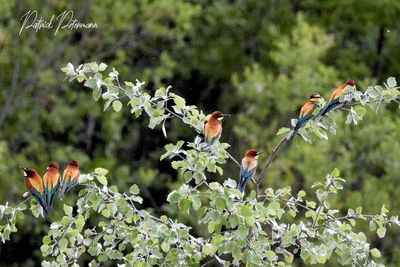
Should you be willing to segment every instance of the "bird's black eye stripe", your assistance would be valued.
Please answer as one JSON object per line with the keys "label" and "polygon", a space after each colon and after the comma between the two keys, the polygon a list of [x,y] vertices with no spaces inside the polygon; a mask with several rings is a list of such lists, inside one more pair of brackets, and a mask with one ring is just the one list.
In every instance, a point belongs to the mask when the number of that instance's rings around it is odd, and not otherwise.
{"label": "bird's black eye stripe", "polygon": [[318,94],[314,94],[310,96],[310,99],[315,98],[320,98],[322,97]]}

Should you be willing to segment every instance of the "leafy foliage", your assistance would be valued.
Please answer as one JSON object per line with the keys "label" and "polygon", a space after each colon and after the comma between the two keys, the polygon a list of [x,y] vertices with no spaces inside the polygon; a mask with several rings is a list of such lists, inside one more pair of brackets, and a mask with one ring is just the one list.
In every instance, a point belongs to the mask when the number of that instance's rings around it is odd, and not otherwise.
{"label": "leafy foliage", "polygon": [[[341,266],[346,264],[373,266],[379,265],[374,259],[381,257],[380,251],[369,244],[364,233],[356,231],[358,222],[367,221],[374,232],[382,239],[385,235],[387,226],[400,226],[398,216],[388,216],[388,211],[383,205],[379,214],[373,215],[363,213],[361,207],[348,210],[343,214],[332,206],[331,200],[343,187],[345,180],[341,178],[339,170],[335,169],[321,182],[314,183],[316,203],[302,189],[294,194],[289,186],[279,189],[266,188],[262,194],[258,188],[247,196],[236,190],[236,180],[228,179],[222,183],[209,181],[208,174],[224,173],[222,166],[230,155],[227,151],[228,144],[217,142],[208,150],[201,137],[197,136],[193,142],[180,141],[176,144],[166,144],[166,152],[160,159],[179,159],[171,162],[172,167],[179,170],[186,182],[169,194],[167,200],[172,207],[178,207],[182,214],[195,213],[199,224],[207,226],[208,234],[203,236],[191,235],[189,226],[165,216],[156,217],[146,210],[137,208],[142,202],[138,185],[132,185],[127,193],[120,193],[115,185],[108,186],[107,169],[97,167],[94,172],[80,177],[83,187],[79,194],[76,213],[67,203],[63,205],[64,216],[51,224],[48,234],[42,239],[41,251],[44,259],[42,266],[79,265],[79,259],[89,254],[91,258],[90,266],[105,262],[126,263],[135,262],[135,266],[148,265],[173,265],[186,266],[215,261],[224,266],[246,264],[251,266],[264,265],[289,266],[298,254],[305,264],[323,264],[333,257]],[[105,100],[104,110],[112,106],[115,112],[119,112],[123,106],[122,98],[127,97],[130,111],[138,118],[143,112],[150,117],[149,129],[160,125],[165,129],[165,121],[174,116],[200,133],[206,116],[194,106],[187,106],[184,98],[170,92],[170,87],[158,89],[153,97],[144,91],[142,82],[120,84],[117,71],[113,69],[104,79],[105,64],[87,63],[76,68],[70,63],[63,69],[70,81],[76,80],[93,90],[93,97],[96,101],[101,98]],[[376,101],[383,102],[395,101],[398,93],[395,80],[389,77],[386,87],[377,94],[371,91],[379,87],[371,87],[361,98],[359,91],[350,90],[345,97],[351,94],[350,103],[372,104]],[[16,232],[16,215],[26,210],[24,202],[15,207],[0,206],[1,217],[8,222],[0,229],[3,242],[10,239],[10,232]],[[92,215],[99,217],[94,227],[86,224]],[[37,204],[30,202],[33,215],[38,216]]]}
{"label": "leafy foliage", "polygon": [[[230,144],[229,153],[239,158],[248,147],[256,147],[263,151],[271,151],[281,136],[275,136],[281,126],[290,127],[290,119],[297,117],[299,109],[310,93],[318,92],[326,98],[334,87],[348,78],[356,79],[358,90],[364,92],[370,84],[383,84],[387,76],[397,76],[400,60],[398,50],[398,2],[393,0],[383,1],[261,1],[255,0],[190,2],[178,0],[172,6],[168,0],[136,1],[100,1],[43,3],[36,1],[3,1],[0,5],[0,70],[0,149],[1,203],[18,203],[24,186],[18,165],[31,166],[43,171],[46,163],[53,160],[62,163],[74,157],[89,171],[101,166],[109,170],[108,184],[117,186],[121,192],[127,192],[132,183],[138,183],[144,200],[141,207],[158,216],[164,214],[191,226],[194,236],[207,236],[207,225],[198,224],[196,213],[184,214],[166,202],[166,195],[184,182],[184,177],[176,173],[167,160],[159,161],[164,146],[169,143],[175,144],[181,140],[194,140],[197,133],[179,120],[169,120],[164,124],[168,139],[164,138],[162,123],[153,130],[146,128],[150,121],[143,116],[135,120],[126,107],[126,98],[118,100],[123,104],[120,112],[113,112],[113,105],[118,109],[118,101],[104,112],[102,103],[87,100],[93,92],[73,83],[59,83],[65,78],[58,68],[69,62],[76,64],[87,61],[107,62],[109,69],[118,68],[121,79],[130,80],[137,76],[146,81],[146,92],[153,93],[164,84],[173,84],[175,93],[185,98],[187,105],[196,105],[206,113],[218,109],[235,115],[224,122],[224,131],[221,140]],[[378,214],[383,204],[395,214],[400,212],[396,199],[399,194],[399,127],[398,104],[392,103],[379,106],[378,113],[370,112],[370,105],[364,106],[367,111],[357,125],[345,124],[346,117],[337,111],[329,117],[337,123],[336,136],[327,131],[328,142],[311,134],[313,145],[306,144],[298,137],[289,146],[282,145],[282,153],[269,169],[261,187],[282,188],[290,184],[294,193],[302,189],[313,199],[312,184],[336,166],[347,179],[343,190],[332,196],[331,205],[340,210],[343,217],[349,208],[363,205],[363,213]],[[48,223],[18,211],[16,215],[17,228],[21,231],[5,244],[0,244],[0,264],[38,265],[41,260],[40,241],[48,231]],[[83,22],[96,21],[100,27],[95,30],[64,30],[55,35],[53,31],[45,29],[35,32],[28,28],[19,37],[20,17],[28,10],[37,10],[45,20],[68,9],[73,10],[77,19]],[[382,252],[381,262],[389,266],[400,266],[397,228],[387,229],[383,240],[369,230],[369,223],[357,223],[357,229],[365,233],[370,243]],[[223,175],[206,173],[208,181],[221,181],[229,177],[236,178],[238,170],[234,164],[219,165],[224,171]],[[60,220],[63,215],[63,207],[57,201],[52,220]],[[73,194],[64,199],[66,204],[74,206],[77,196]],[[95,226],[98,215],[92,214],[86,222]],[[336,261],[328,261],[325,266],[336,266]],[[83,255],[82,264],[88,263],[88,255]],[[32,210],[39,215],[39,207]],[[297,265],[297,254],[292,265]]]}

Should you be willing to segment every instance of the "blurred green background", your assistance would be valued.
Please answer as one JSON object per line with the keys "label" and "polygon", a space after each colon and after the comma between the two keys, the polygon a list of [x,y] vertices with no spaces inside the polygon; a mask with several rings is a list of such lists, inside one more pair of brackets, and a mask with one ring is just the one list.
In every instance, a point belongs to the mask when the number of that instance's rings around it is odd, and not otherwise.
{"label": "blurred green background", "polygon": [[[139,185],[144,201],[143,208],[153,209],[156,215],[167,213],[175,218],[183,218],[199,233],[203,232],[194,217],[188,218],[165,204],[167,194],[182,182],[167,161],[158,161],[165,144],[179,140],[192,140],[196,133],[178,121],[172,121],[167,125],[168,139],[164,138],[160,129],[154,131],[147,128],[147,119],[134,119],[127,108],[122,112],[102,111],[102,103],[92,101],[90,89],[65,81],[60,68],[71,62],[75,65],[91,61],[104,62],[118,70],[122,79],[133,81],[137,79],[146,81],[146,90],[152,92],[160,86],[172,85],[174,91],[187,99],[188,104],[198,105],[206,114],[218,109],[233,116],[224,121],[223,141],[231,144],[230,152],[238,159],[250,146],[269,152],[279,139],[274,136],[280,127],[287,126],[311,93],[319,92],[327,99],[331,90],[347,78],[355,79],[359,88],[383,82],[389,76],[399,77],[400,61],[400,0],[351,0],[341,1],[293,0],[267,1],[251,0],[185,1],[151,0],[135,1],[110,0],[62,1],[30,1],[0,0],[0,202],[19,203],[25,190],[19,165],[33,167],[43,174],[49,161],[57,161],[63,167],[72,158],[79,160],[83,173],[100,166],[110,169],[110,182],[125,191],[133,182]],[[364,213],[378,213],[383,203],[395,214],[399,214],[400,176],[400,111],[397,105],[388,105],[377,114],[370,110],[359,126],[344,125],[344,117],[337,111],[338,127],[337,136],[330,136],[329,142],[317,140],[311,145],[297,138],[275,161],[263,184],[275,188],[291,185],[294,191],[304,189],[310,192],[311,183],[321,179],[336,166],[347,181],[345,189],[335,201],[336,207],[343,210],[350,207],[364,206]],[[48,222],[28,216],[19,222],[19,231],[7,244],[0,244],[0,266],[34,266],[39,264],[41,239],[48,226]],[[30,10],[37,10],[40,17],[47,21],[65,11],[73,10],[75,18],[83,23],[96,22],[98,29],[60,29],[56,35],[54,29],[25,29],[18,35],[22,25],[21,16]],[[391,228],[384,239],[378,239],[373,233],[369,238],[384,254],[382,262],[390,266],[400,266],[400,230]],[[227,162],[223,177],[214,177],[218,182],[230,177],[237,179],[238,168],[231,162]],[[73,194],[65,200],[72,205],[78,196]],[[56,208],[52,219],[60,218],[61,214]],[[368,225],[360,224],[360,230],[367,231]]]}

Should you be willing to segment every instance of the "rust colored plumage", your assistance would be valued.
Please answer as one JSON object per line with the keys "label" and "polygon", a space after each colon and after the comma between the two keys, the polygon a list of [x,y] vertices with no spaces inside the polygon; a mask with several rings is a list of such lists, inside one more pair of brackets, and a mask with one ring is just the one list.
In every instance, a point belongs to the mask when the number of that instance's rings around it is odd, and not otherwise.
{"label": "rust colored plumage", "polygon": [[317,93],[315,93],[310,96],[308,101],[301,108],[298,120],[295,126],[292,131],[288,134],[287,138],[288,140],[294,136],[313,116],[313,114],[314,110],[320,106],[320,104],[321,96]]}
{"label": "rust colored plumage", "polygon": [[204,130],[205,139],[207,144],[211,145],[221,137],[222,131],[222,124],[221,120],[224,118],[224,114],[222,112],[218,111],[214,111],[211,115],[210,119],[209,119],[205,125]]}
{"label": "rust colored plumage", "polygon": [[316,108],[316,107],[312,101],[308,100],[303,106],[300,111],[299,118],[305,117],[306,116],[311,113],[312,115],[312,113]]}
{"label": "rust colored plumage", "polygon": [[72,187],[79,183],[78,182],[79,174],[80,176],[79,166],[78,162],[75,160],[71,160],[70,162],[64,170],[63,175],[61,182],[61,188],[60,197],[62,198],[64,194],[70,191]]}
{"label": "rust colored plumage", "polygon": [[238,188],[242,193],[245,189],[246,185],[251,178],[255,175],[258,165],[258,161],[257,159],[260,153],[261,152],[258,152],[254,149],[249,149],[245,154],[241,162],[240,172],[239,179]]}
{"label": "rust colored plumage", "polygon": [[349,86],[354,86],[355,84],[354,80],[350,80],[350,79],[344,83],[338,86],[332,93],[328,103],[332,101],[333,100],[340,98],[343,94],[346,87]]}
{"label": "rust colored plumage", "polygon": [[46,215],[48,211],[47,205],[45,199],[44,187],[42,178],[41,177],[34,169],[30,168],[23,168],[25,181],[26,186],[28,190],[37,201],[42,207],[45,213]]}
{"label": "rust colored plumage", "polygon": [[345,89],[349,86],[355,87],[355,81],[350,79],[349,78],[346,82],[338,86],[332,93],[328,102],[325,106],[316,117],[316,120],[328,113],[336,109],[343,107],[346,103],[347,102],[340,102],[340,98],[344,93]]}
{"label": "rust colored plumage", "polygon": [[43,177],[44,188],[45,198],[47,205],[48,208],[50,212],[50,210],[53,204],[58,187],[59,187],[60,179],[59,166],[55,163],[50,163],[48,167],[46,172]]}

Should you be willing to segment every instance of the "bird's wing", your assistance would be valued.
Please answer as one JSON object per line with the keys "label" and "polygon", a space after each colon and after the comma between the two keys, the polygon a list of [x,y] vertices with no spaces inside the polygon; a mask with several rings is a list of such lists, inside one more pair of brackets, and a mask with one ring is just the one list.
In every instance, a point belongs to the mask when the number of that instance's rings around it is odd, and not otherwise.
{"label": "bird's wing", "polygon": [[243,160],[242,163],[240,170],[240,174],[238,187],[241,192],[243,192],[248,181],[254,176],[257,166],[257,161],[247,162],[249,161]]}
{"label": "bird's wing", "polygon": [[254,161],[250,162],[249,168],[248,168],[253,174],[254,175],[256,171],[258,165],[258,161],[256,160],[252,160]]}
{"label": "bird's wing", "polygon": [[222,127],[219,121],[214,123],[212,122],[208,122],[205,126],[205,136],[208,142],[211,143],[212,143],[220,138],[222,131]]}
{"label": "bird's wing", "polygon": [[332,92],[329,102],[333,101],[331,100],[339,99],[340,97],[343,93],[345,88],[346,88],[346,84],[342,84],[340,85]]}
{"label": "bird's wing", "polygon": [[63,177],[63,182],[60,195],[62,197],[63,194],[68,192],[78,183],[79,171],[80,170],[65,170],[64,173]]}
{"label": "bird's wing", "polygon": [[302,107],[302,108],[297,122],[294,128],[294,133],[295,133],[306,124],[306,123],[313,115],[313,111],[315,110],[315,106],[312,103],[308,102]]}
{"label": "bird's wing", "polygon": [[38,191],[33,185],[31,179],[28,178],[26,182],[27,187],[30,192],[32,195],[36,200],[42,207],[45,213],[47,213],[47,208],[46,201],[44,197],[44,194]]}

